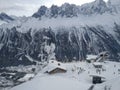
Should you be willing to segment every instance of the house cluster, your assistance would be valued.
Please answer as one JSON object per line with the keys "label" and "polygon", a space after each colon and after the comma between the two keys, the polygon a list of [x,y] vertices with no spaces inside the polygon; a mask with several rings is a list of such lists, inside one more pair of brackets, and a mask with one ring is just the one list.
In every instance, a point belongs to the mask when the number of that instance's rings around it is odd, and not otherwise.
{"label": "house cluster", "polygon": [[103,68],[102,62],[106,61],[109,55],[109,53],[107,52],[101,52],[100,54],[96,55],[88,55],[87,57],[87,61],[88,63],[92,63],[93,67],[95,68],[96,72],[96,73],[89,76],[92,77],[92,83],[94,84],[101,83],[105,81],[105,77],[101,76],[101,72],[106,70]]}
{"label": "house cluster", "polygon": [[[101,76],[101,72],[105,71],[104,67],[102,63],[102,62],[106,61],[107,57],[109,56],[108,52],[103,52],[98,55],[88,55],[87,58],[87,63],[91,63],[95,69],[96,71],[97,72],[91,75],[90,72],[88,73],[91,78],[92,76],[92,83],[94,84],[101,83],[105,81],[105,77]],[[62,73],[66,73],[67,71],[67,69],[65,65],[64,64],[64,63],[59,62],[55,60],[49,60],[48,64],[44,69],[44,73],[50,74],[51,76],[51,74]],[[76,67],[72,69],[72,72],[78,71],[78,74],[83,73],[81,72],[86,71],[82,68],[80,67]]]}

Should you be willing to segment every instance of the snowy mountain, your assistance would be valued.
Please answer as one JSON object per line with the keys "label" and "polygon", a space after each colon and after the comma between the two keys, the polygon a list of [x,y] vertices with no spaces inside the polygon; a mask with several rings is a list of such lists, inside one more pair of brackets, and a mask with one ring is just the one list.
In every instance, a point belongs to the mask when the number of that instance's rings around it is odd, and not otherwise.
{"label": "snowy mountain", "polygon": [[103,0],[96,0],[96,1],[86,4],[82,5],[80,8],[81,15],[82,14],[86,15],[97,14],[102,14],[106,12],[109,12],[110,10],[105,1]]}
{"label": "snowy mountain", "polygon": [[[27,65],[36,64],[36,61],[46,61],[54,55],[56,59],[60,61],[72,61],[85,60],[87,55],[90,54],[96,54],[96,55],[103,51],[107,51],[111,54],[109,58],[111,58],[116,61],[119,61],[120,45],[120,22],[119,17],[120,19],[119,8],[117,11],[117,9],[113,9],[113,5],[107,3],[102,0],[97,0],[95,1],[81,6],[77,6],[73,4],[70,4],[66,3],[59,7],[55,5],[54,5],[49,8],[45,6],[41,6],[38,12],[34,13],[32,17],[23,17],[10,23],[6,24],[0,26],[0,60],[1,64],[0,65],[1,67],[5,66],[9,66],[14,65],[12,66],[21,65]],[[52,46],[54,44],[55,48],[56,49],[52,50]],[[46,51],[46,47],[50,49]],[[34,60],[30,60],[31,57]],[[29,56],[30,58],[27,57]]]}
{"label": "snowy mountain", "polygon": [[8,23],[14,20],[13,18],[4,13],[1,13],[0,16],[0,25],[4,23]]}
{"label": "snowy mountain", "polygon": [[[30,82],[21,85],[13,88],[12,90],[25,90],[30,89],[26,85],[36,89],[42,88],[43,90],[47,90],[51,87],[51,90],[56,90],[56,88],[73,90],[91,90],[91,88],[97,90],[109,90],[109,88],[113,88],[110,90],[115,90],[115,86],[117,86],[119,90],[120,87],[118,86],[119,80],[111,86],[111,78],[115,77],[114,81],[115,81],[120,72],[118,71],[120,65],[115,62],[109,62],[101,63],[106,67],[104,67],[107,71],[101,74],[108,79],[106,82],[100,85],[93,86],[89,78],[89,74],[95,73],[96,68],[93,68],[93,65],[82,61],[85,61],[89,58],[86,56],[96,56],[102,52],[107,52],[108,54],[107,60],[116,61],[120,61],[120,7],[119,0],[109,0],[107,3],[102,0],[96,0],[96,1],[79,6],[72,4],[66,3],[60,6],[53,5],[49,8],[45,6],[41,6],[37,12],[30,17],[21,17],[9,16],[5,14],[0,14],[0,21],[5,24],[0,24],[0,84],[0,89],[7,87],[12,87],[20,84],[26,81],[31,80]],[[46,63],[50,60],[57,60],[62,62],[66,62],[81,61],[81,63],[66,63],[65,65],[68,73],[62,74],[58,74],[58,76],[49,76],[44,73],[44,68],[47,64]],[[31,79],[35,76],[38,71],[40,71],[38,75],[32,80]],[[46,83],[51,86],[46,87]],[[57,87],[54,87],[55,82]],[[80,67],[82,67],[82,72],[80,68]],[[36,83],[38,84],[36,88]],[[82,73],[79,75],[77,74]]]}
{"label": "snowy mountain", "polygon": [[107,2],[111,2],[112,5],[120,5],[120,1],[118,0],[110,0]]}
{"label": "snowy mountain", "polygon": [[54,17],[55,18],[59,16],[64,17],[70,17],[77,16],[79,11],[78,7],[77,6],[73,4],[66,3],[64,4],[60,7],[56,6],[57,5],[53,5],[49,8],[45,7],[46,6],[41,6],[39,10],[37,10],[39,11],[34,14],[33,13],[33,17],[37,17],[36,18],[44,16],[47,17],[51,18]]}
{"label": "snowy mountain", "polygon": [[50,18],[55,17],[53,18],[60,17],[68,17],[66,18],[70,17],[68,18],[72,17],[76,17],[82,14],[83,15],[90,16],[88,15],[98,14],[102,14],[107,13],[112,14],[116,13],[120,11],[120,9],[117,10],[117,9],[119,6],[119,4],[115,4],[115,3],[120,3],[116,1],[116,2],[114,0],[114,2],[110,0],[109,0],[107,4],[104,0],[97,0],[95,1],[90,3],[84,4],[81,6],[77,6],[73,4],[66,3],[59,7],[55,5],[53,5],[49,8],[48,8],[45,6],[41,6],[37,12],[33,14],[33,17],[39,18],[45,16],[43,17],[48,17]]}
{"label": "snowy mountain", "polygon": [[118,13],[120,13],[120,1],[118,0],[109,0],[108,3],[108,4],[112,9]]}

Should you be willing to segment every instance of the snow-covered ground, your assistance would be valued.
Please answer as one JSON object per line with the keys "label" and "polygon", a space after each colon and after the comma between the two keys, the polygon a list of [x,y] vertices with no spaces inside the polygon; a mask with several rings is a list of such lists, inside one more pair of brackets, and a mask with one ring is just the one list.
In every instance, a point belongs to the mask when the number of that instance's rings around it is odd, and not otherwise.
{"label": "snow-covered ground", "polygon": [[113,77],[114,78],[110,80],[105,82],[106,83],[100,84],[95,86],[93,90],[120,90],[120,84],[119,86],[120,82],[120,76],[115,78]]}
{"label": "snow-covered ground", "polygon": [[[98,84],[94,85],[94,86],[93,90],[120,90],[120,84],[119,86],[120,80],[119,78],[120,74],[120,63],[116,62],[105,61],[107,62],[105,62],[100,63],[103,65],[103,69],[101,69],[100,73],[97,73],[95,68],[92,63],[80,62],[75,62],[62,64],[66,67],[67,71],[66,73],[59,73],[48,75],[50,74],[45,73],[46,69],[47,68],[45,68],[36,75],[35,78],[27,82],[12,88],[11,90],[87,90],[93,85],[92,82],[92,77],[91,79],[90,75],[100,75],[105,77],[106,82],[102,83],[103,84]],[[111,83],[114,82],[114,84]]]}
{"label": "snow-covered ground", "polygon": [[18,86],[12,89],[13,90],[78,90],[82,89],[87,90],[87,87],[90,86],[83,83],[78,82],[80,81],[69,79],[70,78],[66,78],[58,76],[45,76],[43,77],[38,77],[24,84]]}

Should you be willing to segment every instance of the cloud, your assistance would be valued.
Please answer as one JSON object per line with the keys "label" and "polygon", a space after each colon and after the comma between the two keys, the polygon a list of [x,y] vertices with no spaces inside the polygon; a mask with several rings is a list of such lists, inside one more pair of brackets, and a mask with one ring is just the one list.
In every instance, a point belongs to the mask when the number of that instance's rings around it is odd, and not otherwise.
{"label": "cloud", "polygon": [[0,0],[0,12],[4,12],[10,15],[23,16],[23,15],[30,16],[35,12],[37,11],[40,6],[41,6],[42,2],[41,0],[37,1],[39,0]]}

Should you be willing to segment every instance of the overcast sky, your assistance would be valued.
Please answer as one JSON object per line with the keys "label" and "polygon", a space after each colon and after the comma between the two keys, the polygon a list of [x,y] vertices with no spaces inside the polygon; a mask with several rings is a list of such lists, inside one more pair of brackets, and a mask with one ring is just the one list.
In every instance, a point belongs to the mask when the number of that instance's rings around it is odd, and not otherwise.
{"label": "overcast sky", "polygon": [[[93,1],[95,0],[0,0],[0,12],[4,12],[10,15],[23,16],[23,15],[27,16],[31,16],[34,12],[36,12],[41,5],[45,5],[49,7],[53,4],[60,6],[62,4],[66,2],[74,4],[79,5]],[[104,0],[106,1],[108,0]]]}

